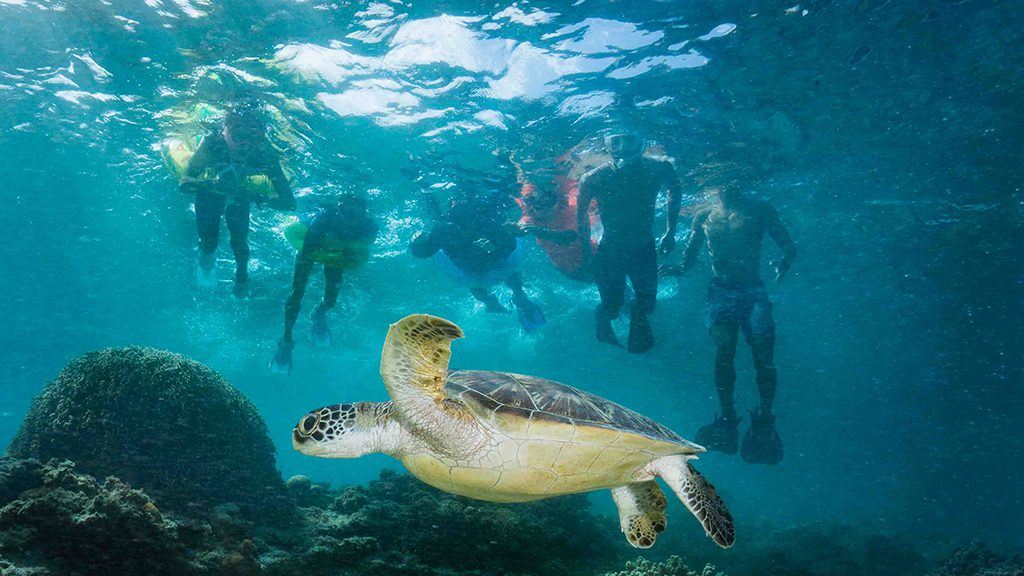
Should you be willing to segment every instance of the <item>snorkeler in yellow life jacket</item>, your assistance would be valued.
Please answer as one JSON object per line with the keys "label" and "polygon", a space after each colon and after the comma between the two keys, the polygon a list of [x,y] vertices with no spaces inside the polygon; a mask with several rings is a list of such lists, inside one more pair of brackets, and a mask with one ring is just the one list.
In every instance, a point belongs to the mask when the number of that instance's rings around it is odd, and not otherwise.
{"label": "snorkeler in yellow life jacket", "polygon": [[341,196],[336,206],[318,210],[302,217],[285,228],[285,236],[297,251],[292,291],[286,303],[284,332],[276,353],[270,364],[271,371],[288,375],[292,369],[293,328],[298,316],[308,280],[315,264],[323,264],[325,282],[324,295],[311,314],[313,343],[317,346],[330,346],[331,335],[325,314],[336,304],[344,271],[357,268],[368,260],[371,246],[378,232],[378,226],[367,212],[367,201],[360,196],[346,194]]}
{"label": "snorkeler in yellow life jacket", "polygon": [[[194,192],[197,230],[199,236],[200,254],[197,266],[197,282],[202,285],[213,285],[217,281],[214,274],[215,252],[219,238],[220,221],[223,214],[230,236],[230,243],[237,263],[233,293],[238,299],[248,296],[248,278],[247,269],[249,257],[248,235],[251,203],[256,202],[280,210],[293,211],[296,205],[288,180],[281,166],[279,155],[267,137],[262,106],[253,99],[238,100],[225,116],[222,129],[207,134],[190,157],[180,179],[181,192]],[[179,146],[170,158],[183,158],[188,151]]]}
{"label": "snorkeler in yellow life jacket", "polygon": [[[165,168],[180,183],[187,183],[191,185],[181,187],[181,191],[187,193],[195,192],[195,184],[209,184],[219,192],[240,197],[259,203],[269,203],[279,196],[269,172],[259,172],[257,168],[229,165],[219,171],[213,167],[208,166],[194,174],[189,174],[190,163],[203,141],[216,131],[211,125],[220,123],[218,119],[224,115],[223,111],[201,102],[188,111],[175,114],[179,125],[175,135],[162,141],[159,148]],[[288,135],[293,132],[290,126],[275,126],[270,131],[277,140],[292,144],[297,138]],[[289,183],[295,178],[279,157],[280,167]],[[271,144],[270,155],[276,153]]]}

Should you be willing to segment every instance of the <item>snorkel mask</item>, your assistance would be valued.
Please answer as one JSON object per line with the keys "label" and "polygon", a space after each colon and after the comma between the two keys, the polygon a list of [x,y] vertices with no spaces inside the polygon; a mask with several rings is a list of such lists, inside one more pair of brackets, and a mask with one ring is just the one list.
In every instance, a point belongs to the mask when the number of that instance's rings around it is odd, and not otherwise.
{"label": "snorkel mask", "polygon": [[638,159],[642,156],[644,149],[644,143],[642,138],[635,134],[627,132],[614,132],[605,136],[604,141],[605,147],[616,167],[619,168]]}
{"label": "snorkel mask", "polygon": [[263,115],[262,107],[258,100],[251,98],[243,98],[236,102],[228,111],[224,120],[224,134],[230,146],[235,149],[248,152],[257,147],[266,130],[266,125]]}

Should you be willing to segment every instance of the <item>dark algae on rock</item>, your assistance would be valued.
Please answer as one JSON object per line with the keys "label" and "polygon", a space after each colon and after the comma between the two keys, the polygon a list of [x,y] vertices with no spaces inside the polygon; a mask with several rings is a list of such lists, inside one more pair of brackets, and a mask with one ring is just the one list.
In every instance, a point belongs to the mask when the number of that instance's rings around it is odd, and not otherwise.
{"label": "dark algae on rock", "polygon": [[150,495],[161,508],[191,513],[219,503],[234,502],[252,516],[272,506],[285,506],[283,485],[275,463],[275,451],[265,424],[252,403],[214,371],[179,354],[139,347],[105,349],[83,355],[69,363],[35,400],[24,422],[8,449],[9,456],[44,461],[54,458],[73,460],[78,471],[98,477],[115,476]]}

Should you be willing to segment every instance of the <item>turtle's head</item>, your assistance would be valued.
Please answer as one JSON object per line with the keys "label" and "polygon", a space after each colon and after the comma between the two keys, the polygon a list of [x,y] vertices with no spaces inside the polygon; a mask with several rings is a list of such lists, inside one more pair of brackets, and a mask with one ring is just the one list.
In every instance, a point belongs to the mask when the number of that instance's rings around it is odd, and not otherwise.
{"label": "turtle's head", "polygon": [[314,410],[305,415],[293,429],[292,444],[294,449],[306,455],[328,458],[354,458],[381,450],[380,441],[382,425],[387,418],[390,403],[359,402],[350,404],[335,404]]}

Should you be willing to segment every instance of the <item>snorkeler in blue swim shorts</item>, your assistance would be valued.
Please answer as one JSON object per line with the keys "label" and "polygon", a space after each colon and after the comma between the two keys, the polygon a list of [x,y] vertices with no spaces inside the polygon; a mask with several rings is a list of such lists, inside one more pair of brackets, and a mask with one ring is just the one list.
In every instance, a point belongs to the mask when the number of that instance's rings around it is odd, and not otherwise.
{"label": "snorkeler in blue swim shorts", "polygon": [[488,312],[508,312],[491,290],[496,285],[504,283],[511,289],[514,304],[518,312],[520,323],[526,331],[534,331],[545,323],[541,310],[524,292],[520,270],[523,250],[523,240],[513,235],[503,209],[503,198],[492,193],[482,192],[475,194],[466,192],[459,195],[452,202],[447,212],[439,215],[431,228],[417,233],[410,242],[410,253],[417,258],[435,258],[443,269],[455,280],[469,289],[474,298],[485,305]]}
{"label": "snorkeler in blue swim shorts", "polygon": [[767,233],[782,249],[782,258],[771,262],[778,282],[782,279],[796,255],[796,245],[781,222],[775,209],[768,202],[742,195],[735,168],[715,166],[708,190],[713,196],[712,205],[693,216],[691,234],[681,265],[662,267],[661,274],[678,275],[693,267],[703,244],[707,244],[712,264],[713,276],[708,291],[706,325],[716,344],[715,379],[722,414],[698,431],[696,441],[711,449],[733,455],[738,449],[738,426],[741,420],[736,413],[733,396],[736,377],[734,359],[740,330],[751,348],[761,404],[751,412],[751,426],[744,438],[741,453],[746,462],[776,464],[782,460],[783,452],[781,439],[775,429],[772,409],[777,383],[777,374],[774,362],[775,327],[770,303],[759,271],[763,236]]}

